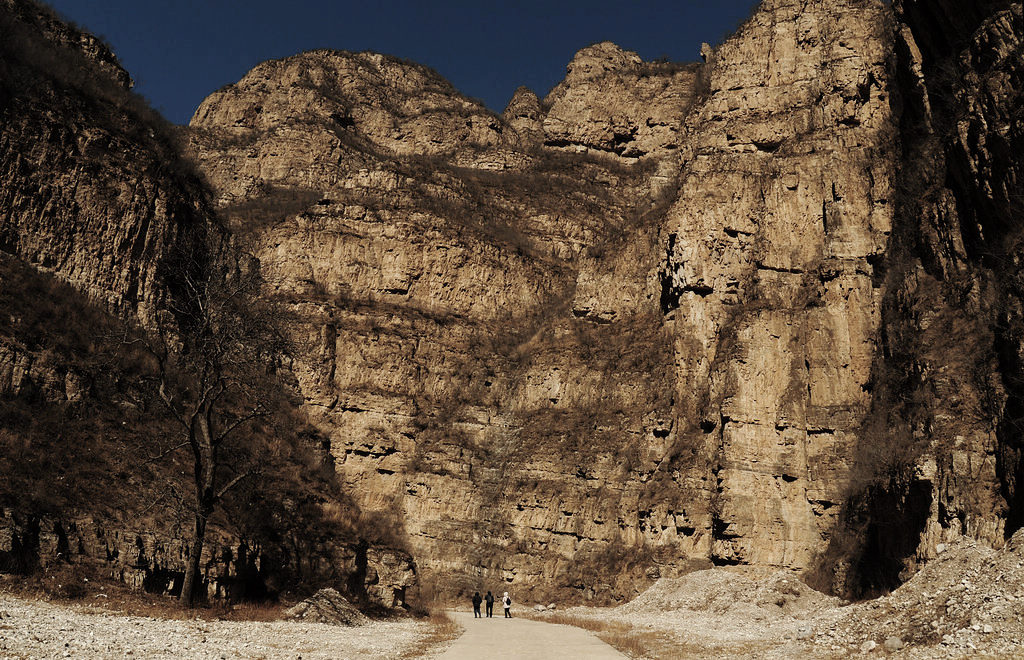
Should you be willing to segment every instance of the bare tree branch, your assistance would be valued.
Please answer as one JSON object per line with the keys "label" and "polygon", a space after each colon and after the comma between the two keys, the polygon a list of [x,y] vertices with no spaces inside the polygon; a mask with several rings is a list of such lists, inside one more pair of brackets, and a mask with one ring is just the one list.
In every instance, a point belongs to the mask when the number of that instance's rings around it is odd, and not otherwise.
{"label": "bare tree branch", "polygon": [[216,499],[219,500],[223,498],[228,492],[246,478],[252,476],[258,472],[254,469],[250,469],[237,475],[219,489],[216,493]]}
{"label": "bare tree branch", "polygon": [[144,463],[152,463],[158,461],[183,448],[189,446],[189,442],[187,440],[179,444],[173,446],[158,455],[148,458]]}

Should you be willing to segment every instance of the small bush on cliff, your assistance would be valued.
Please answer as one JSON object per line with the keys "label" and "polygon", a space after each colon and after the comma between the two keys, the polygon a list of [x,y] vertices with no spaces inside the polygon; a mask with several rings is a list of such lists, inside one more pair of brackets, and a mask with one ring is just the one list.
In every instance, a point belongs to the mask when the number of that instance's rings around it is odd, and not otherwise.
{"label": "small bush on cliff", "polygon": [[221,210],[231,229],[243,235],[248,235],[266,229],[274,224],[303,211],[322,198],[322,194],[316,191],[300,188],[289,188],[267,185],[260,191]]}

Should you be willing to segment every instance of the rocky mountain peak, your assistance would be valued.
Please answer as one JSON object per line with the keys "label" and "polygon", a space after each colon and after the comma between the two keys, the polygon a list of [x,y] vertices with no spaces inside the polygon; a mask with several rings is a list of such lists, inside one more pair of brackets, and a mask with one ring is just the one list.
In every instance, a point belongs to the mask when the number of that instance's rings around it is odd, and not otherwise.
{"label": "rocky mountain peak", "polygon": [[286,126],[319,126],[321,130],[361,138],[380,148],[399,153],[443,153],[465,144],[493,145],[502,140],[498,118],[480,102],[463,96],[448,81],[427,67],[378,53],[316,50],[258,65],[239,81],[214,93],[200,105],[190,123],[193,129],[228,131],[240,138],[256,139],[257,135],[281,130]]}
{"label": "rocky mountain peak", "polygon": [[637,53],[623,49],[609,40],[591,45],[579,50],[567,66],[565,83],[569,85],[605,75],[609,72],[635,69],[641,65],[643,60]]}
{"label": "rocky mountain peak", "polygon": [[655,155],[663,156],[679,146],[678,129],[692,104],[699,65],[683,63],[646,63],[634,52],[625,50],[610,42],[602,42],[580,50],[567,67],[567,76],[544,98],[543,105],[548,111],[543,123],[546,144],[578,151],[593,151],[633,158]]}
{"label": "rocky mountain peak", "polygon": [[544,105],[550,107],[571,88],[602,77],[612,72],[621,72],[635,70],[644,61],[634,52],[625,50],[610,41],[603,41],[584,48],[578,51],[566,67],[566,77],[550,91],[544,100]]}
{"label": "rocky mountain peak", "polygon": [[532,90],[524,86],[520,86],[514,93],[504,110],[503,115],[506,119],[521,118],[537,119],[541,113],[540,100],[536,93]]}
{"label": "rocky mountain peak", "polygon": [[542,131],[543,112],[540,100],[535,92],[524,86],[520,86],[514,93],[502,114],[503,119],[514,129],[519,133],[525,136],[535,137],[540,135]]}
{"label": "rocky mountain peak", "polygon": [[[39,36],[49,44],[79,52],[96,65],[97,69],[94,73],[102,73],[109,76],[125,89],[130,89],[134,84],[128,72],[121,66],[120,62],[109,46],[102,40],[61,19],[51,9],[31,0],[0,0],[0,8],[2,19],[16,21],[20,30],[28,29],[37,32]],[[10,26],[4,26],[3,38],[11,39],[13,35]]]}

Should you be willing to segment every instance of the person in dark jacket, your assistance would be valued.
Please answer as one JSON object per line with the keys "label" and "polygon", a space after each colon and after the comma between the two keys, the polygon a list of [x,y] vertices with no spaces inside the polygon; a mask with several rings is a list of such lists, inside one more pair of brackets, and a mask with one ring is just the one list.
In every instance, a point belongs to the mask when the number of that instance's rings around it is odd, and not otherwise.
{"label": "person in dark jacket", "polygon": [[482,601],[483,600],[478,591],[473,594],[472,598],[472,602],[474,610],[474,618],[481,618],[480,606]]}
{"label": "person in dark jacket", "polygon": [[488,591],[485,598],[486,606],[486,616],[490,619],[493,615],[493,611],[494,597],[490,591]]}

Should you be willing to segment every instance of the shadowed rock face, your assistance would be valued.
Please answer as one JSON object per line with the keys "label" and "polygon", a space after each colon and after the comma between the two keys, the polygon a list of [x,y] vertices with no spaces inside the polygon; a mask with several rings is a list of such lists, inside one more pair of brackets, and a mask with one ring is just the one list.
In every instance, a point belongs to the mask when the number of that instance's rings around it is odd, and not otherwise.
{"label": "shadowed rock face", "polygon": [[[957,3],[854,0],[766,0],[732,38],[705,53],[706,65],[652,64],[607,42],[580,51],[545,100],[521,88],[498,117],[425,67],[371,53],[316,51],[262,64],[202,102],[186,134],[229,230],[256,249],[272,295],[292,312],[290,331],[303,348],[293,365],[306,414],[329,442],[340,475],[360,508],[403,532],[426,580],[454,592],[503,583],[523,594],[613,600],[629,597],[650,580],[711,562],[807,570],[831,547],[827,580],[839,589],[882,588],[944,541],[964,533],[995,545],[1022,522],[1020,418],[1024,416],[1018,185],[1021,9],[1019,3],[978,3],[958,14]],[[160,308],[150,274],[199,201],[155,177],[164,146],[118,123],[82,130],[34,125],[41,98],[0,96],[7,128],[0,143],[0,167],[12,175],[0,191],[2,248],[111,303]],[[405,560],[378,559],[366,582],[379,600],[401,598],[412,581]],[[91,194],[97,179],[83,175],[93,149],[116,164],[142,150],[139,180],[118,177]],[[52,173],[37,167],[46,158],[60,164]]]}
{"label": "shadowed rock face", "polygon": [[[130,79],[101,41],[63,23],[33,1],[0,1],[0,279],[0,504],[0,572],[29,573],[37,569],[73,570],[119,579],[136,588],[161,593],[180,590],[189,548],[187,533],[175,517],[186,466],[165,455],[154,458],[177,432],[164,424],[166,411],[146,393],[147,369],[122,338],[128,325],[149,323],[181,292],[182,265],[202,270],[224,237],[199,174],[182,155],[179,132],[129,91]],[[223,519],[212,521],[205,550],[202,581],[210,597],[265,595],[270,567],[263,552]],[[351,591],[387,608],[403,604],[406,589],[415,582],[415,568],[408,554],[379,547],[354,549],[356,539],[336,538],[323,545],[331,554],[328,569],[338,580],[356,572],[364,577]]]}
{"label": "shadowed rock face", "polygon": [[173,246],[195,244],[197,250],[205,249],[204,193],[177,151],[172,129],[140,100],[128,92],[131,81],[112,53],[97,39],[65,25],[30,1],[6,0],[0,5],[5,37],[0,60],[0,121],[4,128],[0,142],[0,169],[4,182],[0,195],[0,250],[58,276],[82,290],[102,306],[148,318],[162,305],[167,294],[155,273]]}

